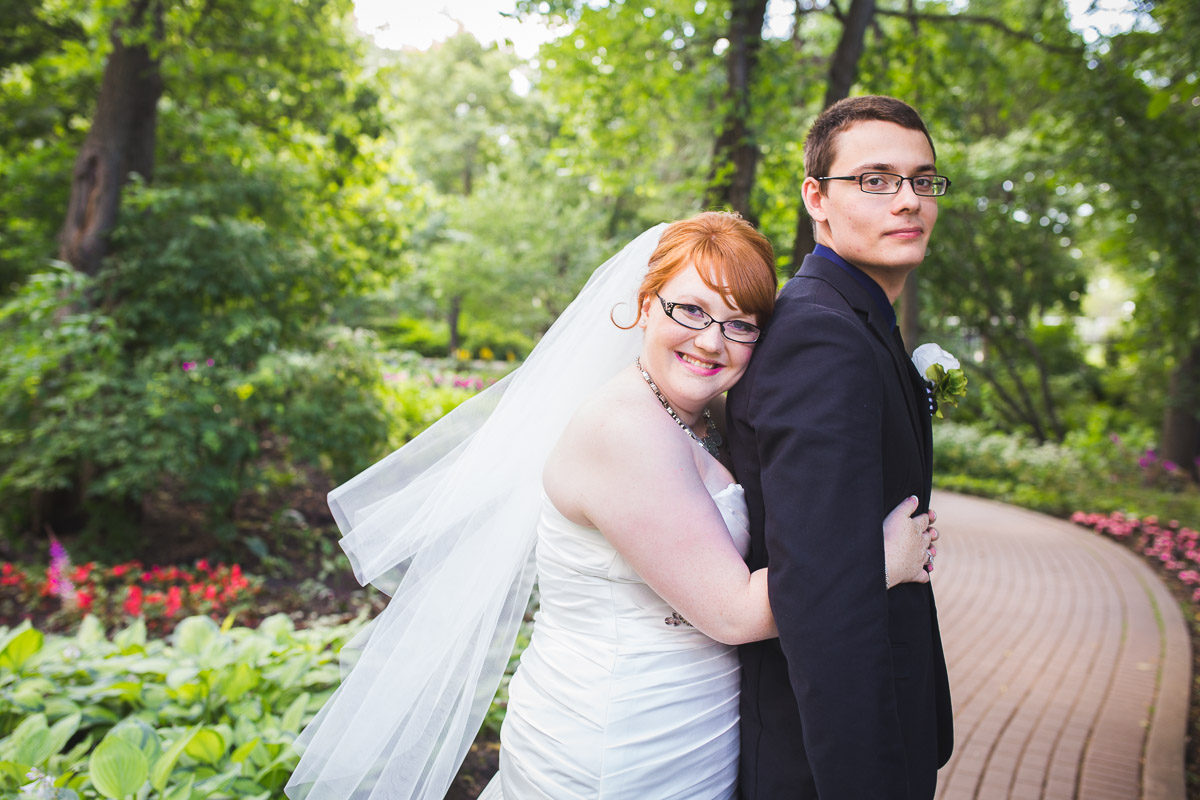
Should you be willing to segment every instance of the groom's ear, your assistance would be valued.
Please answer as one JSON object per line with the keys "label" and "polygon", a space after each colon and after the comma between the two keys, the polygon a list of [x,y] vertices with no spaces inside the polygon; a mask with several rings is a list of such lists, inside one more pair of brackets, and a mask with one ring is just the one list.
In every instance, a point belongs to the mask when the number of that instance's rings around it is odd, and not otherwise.
{"label": "groom's ear", "polygon": [[824,206],[827,198],[821,191],[821,182],[810,176],[805,178],[802,187],[802,198],[807,211],[810,216],[814,221],[819,223],[827,221],[828,214]]}

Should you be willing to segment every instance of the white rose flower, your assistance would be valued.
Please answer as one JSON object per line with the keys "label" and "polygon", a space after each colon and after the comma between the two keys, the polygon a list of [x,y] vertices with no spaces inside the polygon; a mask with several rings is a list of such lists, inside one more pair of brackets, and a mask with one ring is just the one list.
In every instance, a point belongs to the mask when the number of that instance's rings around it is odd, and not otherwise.
{"label": "white rose flower", "polygon": [[957,369],[961,367],[959,360],[935,343],[927,343],[916,348],[913,353],[912,359],[922,377],[929,380],[928,369],[935,364],[940,365],[947,373],[953,369]]}

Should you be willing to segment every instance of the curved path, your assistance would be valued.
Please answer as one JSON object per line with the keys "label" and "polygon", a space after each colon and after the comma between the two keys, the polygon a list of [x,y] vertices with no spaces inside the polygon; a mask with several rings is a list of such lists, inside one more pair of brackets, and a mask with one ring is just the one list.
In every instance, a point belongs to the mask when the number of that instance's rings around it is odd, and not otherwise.
{"label": "curved path", "polygon": [[932,504],[939,514],[938,568],[933,576],[954,704],[955,755],[939,774],[939,800],[1184,800],[1183,753],[1191,672],[1190,638],[1180,609],[1155,572],[1123,546],[1063,520],[978,498],[935,492]]}

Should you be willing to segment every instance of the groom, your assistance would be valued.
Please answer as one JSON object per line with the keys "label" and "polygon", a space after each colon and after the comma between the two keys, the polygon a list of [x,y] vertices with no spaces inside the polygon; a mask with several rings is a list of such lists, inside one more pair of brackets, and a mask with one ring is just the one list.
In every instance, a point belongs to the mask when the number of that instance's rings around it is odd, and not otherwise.
{"label": "groom", "polygon": [[936,173],[934,147],[921,117],[894,97],[865,96],[838,101],[819,116],[805,141],[803,199],[814,224],[816,246],[781,292],[772,321],[743,379],[729,392],[727,416],[735,473],[745,488],[751,519],[750,569],[769,566],[769,593],[780,639],[743,645],[741,796],[744,800],[931,800],[938,768],[948,760],[953,742],[949,689],[932,590],[928,583],[905,583],[887,589],[882,533],[883,517],[906,496],[917,495],[921,512],[928,508],[932,474],[930,405],[922,382],[904,349],[892,307],[909,273],[922,262],[938,214],[937,199],[950,182]]}

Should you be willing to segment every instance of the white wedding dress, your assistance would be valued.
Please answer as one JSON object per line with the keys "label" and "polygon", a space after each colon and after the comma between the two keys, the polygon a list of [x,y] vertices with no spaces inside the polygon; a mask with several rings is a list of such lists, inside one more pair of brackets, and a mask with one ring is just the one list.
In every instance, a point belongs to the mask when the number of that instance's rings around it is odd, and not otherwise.
{"label": "white wedding dress", "polygon": [[[511,682],[509,703],[501,734],[500,769],[479,800],[573,800],[583,798],[614,800],[729,800],[737,795],[740,669],[736,648],[714,641],[691,626],[648,587],[598,530],[577,525],[564,517],[544,495],[536,548],[540,603],[532,639]],[[738,550],[745,556],[749,545],[748,518],[741,485],[732,484],[713,495]]]}

